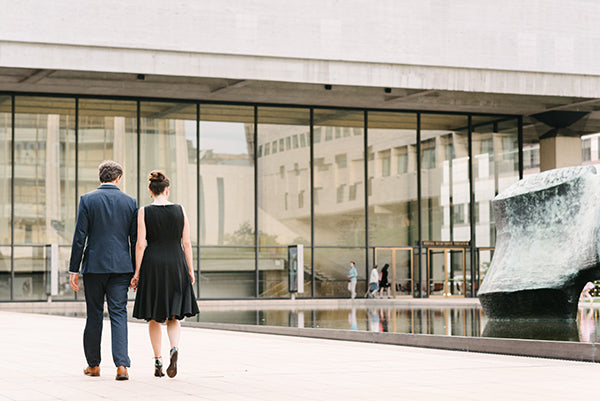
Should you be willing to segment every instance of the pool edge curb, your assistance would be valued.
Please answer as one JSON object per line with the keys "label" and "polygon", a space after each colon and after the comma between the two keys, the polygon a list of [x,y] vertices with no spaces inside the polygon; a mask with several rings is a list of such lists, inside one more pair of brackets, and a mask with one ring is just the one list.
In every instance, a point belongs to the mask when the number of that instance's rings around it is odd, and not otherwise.
{"label": "pool edge curb", "polygon": [[600,350],[595,343],[582,343],[559,341],[473,337],[447,336],[424,334],[390,333],[313,328],[302,328],[271,326],[259,326],[236,324],[197,322],[187,322],[183,321],[181,326],[215,330],[233,331],[262,334],[292,336],[320,339],[363,342],[368,343],[438,349],[454,351],[471,352],[518,356],[557,359],[587,362],[600,362]]}

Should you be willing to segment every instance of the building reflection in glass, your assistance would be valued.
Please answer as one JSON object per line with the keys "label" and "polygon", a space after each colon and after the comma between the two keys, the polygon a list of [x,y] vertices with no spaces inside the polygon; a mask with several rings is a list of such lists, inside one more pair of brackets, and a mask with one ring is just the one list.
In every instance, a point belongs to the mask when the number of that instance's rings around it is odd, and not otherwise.
{"label": "building reflection in glass", "polygon": [[[287,245],[304,244],[305,297],[347,297],[348,262],[355,261],[359,272],[358,297],[364,294],[366,273],[371,264],[390,264],[394,296],[414,296],[420,278],[424,295],[442,294],[438,288],[446,274],[455,282],[451,295],[463,296],[478,285],[493,255],[495,228],[490,207],[493,196],[518,179],[518,119],[512,118],[434,113],[388,112],[340,109],[213,104],[60,97],[14,96],[1,96],[0,101],[0,187],[0,299],[47,299],[49,244],[58,243],[61,272],[58,298],[75,298],[65,281],[70,245],[79,196],[98,187],[97,164],[106,159],[118,160],[126,168],[120,189],[137,198],[141,206],[150,202],[145,181],[150,169],[163,169],[172,181],[172,201],[183,204],[190,220],[199,279],[197,289],[201,298],[287,297]],[[450,252],[447,273],[440,253],[418,253],[418,240],[469,241],[474,237],[476,247]],[[524,130],[524,175],[539,171],[539,145],[532,131]],[[599,155],[596,138],[584,137],[584,163],[595,163]],[[471,277],[471,261],[475,262],[476,277]]]}
{"label": "building reflection in glass", "polygon": [[200,242],[200,298],[240,298],[256,296],[255,281],[255,246],[254,145],[255,141],[254,128],[254,108],[243,106],[213,105],[200,105],[200,148],[199,152],[200,174],[199,192]]}

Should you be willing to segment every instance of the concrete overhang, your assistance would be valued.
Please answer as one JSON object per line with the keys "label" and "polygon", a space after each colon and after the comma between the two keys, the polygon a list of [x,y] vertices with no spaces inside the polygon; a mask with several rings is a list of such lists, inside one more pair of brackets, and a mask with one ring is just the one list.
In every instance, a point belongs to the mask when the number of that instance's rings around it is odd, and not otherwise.
{"label": "concrete overhang", "polygon": [[290,105],[360,108],[388,110],[458,112],[509,115],[520,115],[525,117],[525,137],[538,138],[539,122],[527,116],[554,110],[561,110],[587,112],[590,116],[575,127],[581,134],[600,132],[600,98],[531,95],[443,89],[417,89],[409,87],[344,85],[329,82],[315,83],[302,83],[285,81],[211,77],[149,74],[143,69],[136,72],[108,72],[71,70],[44,68],[43,69],[0,67],[0,92],[54,94],[119,97],[141,97],[157,99],[167,99]]}

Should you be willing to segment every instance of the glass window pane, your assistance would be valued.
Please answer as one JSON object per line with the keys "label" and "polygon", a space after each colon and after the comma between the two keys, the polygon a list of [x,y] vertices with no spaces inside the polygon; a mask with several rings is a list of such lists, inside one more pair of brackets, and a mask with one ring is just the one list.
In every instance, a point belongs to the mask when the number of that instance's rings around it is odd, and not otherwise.
{"label": "glass window pane", "polygon": [[200,247],[200,298],[246,298],[255,297],[255,257],[254,248],[218,247]]}
{"label": "glass window pane", "polygon": [[11,294],[11,250],[10,246],[0,246],[0,300],[10,300]]}
{"label": "glass window pane", "polygon": [[[315,245],[348,246],[365,246],[364,153],[364,113],[359,111],[315,109],[314,114],[315,131],[325,131],[325,142],[314,142],[314,179],[313,198],[315,214],[314,219]],[[350,136],[345,136],[341,134],[337,137],[333,134],[336,130],[341,133],[345,130],[352,131],[354,135]]]}
{"label": "glass window pane", "polygon": [[[270,246],[285,245],[286,247],[261,249],[259,255],[260,284],[259,295],[268,297],[289,296],[287,283],[287,245],[298,244],[310,246],[311,231],[310,184],[310,148],[297,146],[297,138],[310,135],[310,113],[309,109],[293,108],[261,107],[258,111],[258,144],[279,143],[279,151],[258,159],[257,171],[259,246]],[[284,138],[295,138],[290,141],[295,145],[288,147],[283,146]],[[310,290],[310,285],[303,294]]]}
{"label": "glass window pane", "polygon": [[214,105],[201,105],[200,138],[200,244],[205,245],[254,245],[254,120],[254,111],[253,107]]}
{"label": "glass window pane", "polygon": [[[299,244],[310,245],[311,228],[310,191],[310,148],[289,148],[289,151],[282,147],[278,153],[264,156],[258,159],[257,172],[258,179],[257,183],[258,197],[259,245],[268,246]],[[271,108],[258,108],[258,144],[277,142],[286,137],[296,136],[300,133],[309,133],[310,129],[309,122],[311,116],[308,109]],[[291,201],[301,198],[302,202]],[[288,200],[286,210],[286,193]]]}
{"label": "glass window pane", "polygon": [[[476,240],[477,247],[494,247],[496,232],[491,203],[495,196],[519,180],[518,163],[518,120],[514,119],[479,123],[480,118],[473,118],[472,148],[473,152],[473,169],[475,200]],[[468,209],[465,216],[468,220]]]}
{"label": "glass window pane", "polygon": [[131,196],[138,198],[137,189],[137,102],[96,99],[79,99],[79,135],[78,139],[79,151],[79,171],[78,196],[96,189],[100,184],[98,176],[98,165],[105,160],[113,160],[123,165],[124,173],[119,185],[120,189]]}
{"label": "glass window pane", "polygon": [[[199,189],[200,221],[200,269],[201,273],[200,294],[201,298],[228,298],[251,297],[256,296],[254,250],[255,240],[254,209],[254,107],[222,105],[200,105],[200,185]],[[263,157],[269,156],[269,150],[265,145]],[[251,246],[246,249],[239,246]],[[221,246],[224,248],[216,248],[212,246]]]}
{"label": "glass window pane", "polygon": [[[540,172],[540,145],[539,136],[540,134],[536,128],[535,124],[530,124],[523,127],[523,175],[524,177],[528,175],[536,174]],[[515,158],[518,164],[518,157],[515,156]]]}
{"label": "glass window pane", "polygon": [[[435,114],[422,114],[421,119],[422,214],[423,221],[422,230],[423,240],[462,241],[470,241],[470,226],[468,218],[455,220],[455,217],[460,216],[460,210],[468,210],[470,195],[469,178],[468,131],[468,116]],[[452,214],[455,209],[457,214]]]}
{"label": "glass window pane", "polygon": [[[369,238],[371,246],[414,246],[418,240],[418,219],[416,153],[416,127],[417,119],[415,114],[399,113],[369,112],[368,117],[368,139],[369,147],[375,156],[374,160],[370,160],[368,165],[369,173],[373,178],[371,183],[372,189],[369,199]],[[392,170],[392,165],[403,166]]]}
{"label": "glass window pane", "polygon": [[[12,171],[11,166],[12,162],[11,147],[12,114],[11,112],[12,104],[10,96],[0,96],[0,245],[10,245],[11,239],[11,177]],[[0,283],[0,292],[2,287]]]}
{"label": "glass window pane", "polygon": [[582,136],[582,162],[584,163],[588,163],[592,161],[592,138],[594,138],[590,135],[585,135],[587,136]]}
{"label": "glass window pane", "polygon": [[15,244],[44,244],[53,243],[70,244],[75,220],[75,103],[74,99],[16,96],[15,101],[15,145],[15,220],[14,224]]}
{"label": "glass window pane", "polygon": [[582,145],[582,165],[591,164],[597,166],[600,162],[600,133],[592,133],[594,134],[581,135]]}
{"label": "glass window pane", "polygon": [[197,157],[196,122],[197,108],[195,104],[181,103],[151,102],[141,102],[140,107],[141,118],[140,159],[140,206],[149,205],[152,201],[148,191],[148,174],[154,170],[162,170],[170,181],[170,190],[169,201],[180,204],[184,207],[190,224],[190,231],[192,243],[196,245],[198,236],[197,221],[197,171],[196,167]]}
{"label": "glass window pane", "polygon": [[237,106],[201,105],[200,113],[200,243],[204,245],[254,245],[254,108]]}
{"label": "glass window pane", "polygon": [[14,247],[14,267],[15,271],[14,286],[14,300],[43,300],[47,298],[49,280],[49,274],[47,274],[47,266],[49,247],[43,246],[25,246],[19,245]]}
{"label": "glass window pane", "polygon": [[[75,298],[75,292],[70,287],[69,278],[70,280],[70,274],[68,273],[68,269],[71,253],[71,245],[65,245],[63,246],[59,246],[58,265],[58,294],[51,297],[54,300],[67,300]],[[81,292],[79,297],[83,297],[83,292]],[[48,252],[45,256],[49,257]],[[47,264],[51,262],[48,259]],[[46,286],[50,286],[48,282]]]}
{"label": "glass window pane", "polygon": [[366,290],[365,279],[366,275],[365,262],[365,248],[320,248],[314,247],[315,293],[315,297],[338,297],[349,298],[350,294],[348,287],[348,280],[349,262],[354,261],[357,269],[358,279],[356,289],[356,297],[361,299],[364,295]]}
{"label": "glass window pane", "polygon": [[[283,297],[288,298],[292,295],[289,292],[289,272],[288,247],[269,247],[267,248],[259,248],[259,296],[263,297],[278,298]],[[311,272],[310,263],[311,251],[310,247],[305,247],[303,256],[304,258],[304,293],[296,293],[297,298],[307,297],[311,297]]]}

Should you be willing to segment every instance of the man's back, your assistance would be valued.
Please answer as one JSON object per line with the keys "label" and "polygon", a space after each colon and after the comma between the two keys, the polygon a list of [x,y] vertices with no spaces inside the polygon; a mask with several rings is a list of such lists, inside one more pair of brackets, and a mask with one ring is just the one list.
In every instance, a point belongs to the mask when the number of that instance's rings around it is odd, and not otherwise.
{"label": "man's back", "polygon": [[83,275],[87,316],[83,339],[85,356],[89,365],[83,370],[86,376],[100,376],[102,326],[105,300],[107,305],[111,324],[111,332],[113,360],[117,369],[116,380],[128,380],[127,367],[131,366],[128,354],[127,323],[127,294],[134,268],[134,251],[137,235],[137,203],[135,199],[121,192],[117,186],[123,174],[123,167],[115,161],[108,160],[99,164],[99,178],[102,183],[98,189],[81,196],[71,252],[70,268],[70,287],[75,291],[79,292],[79,266]]}
{"label": "man's back", "polygon": [[69,271],[77,272],[83,255],[83,261],[81,269],[81,274],[92,273],[133,273],[133,251],[136,240],[137,206],[135,199],[124,193],[115,185],[104,183],[97,189],[82,196],[80,200],[79,213],[75,230]]}

